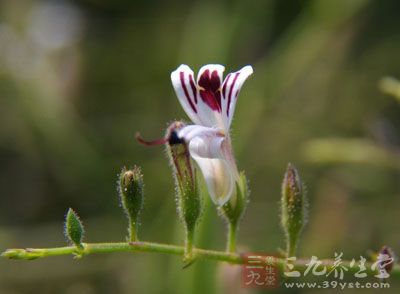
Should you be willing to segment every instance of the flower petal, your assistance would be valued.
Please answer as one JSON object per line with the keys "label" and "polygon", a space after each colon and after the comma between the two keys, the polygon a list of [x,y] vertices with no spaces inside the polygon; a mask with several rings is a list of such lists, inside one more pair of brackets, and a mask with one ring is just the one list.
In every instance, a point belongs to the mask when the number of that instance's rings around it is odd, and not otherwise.
{"label": "flower petal", "polygon": [[197,136],[190,140],[189,147],[190,153],[203,158],[216,158],[225,159],[223,154],[222,145],[226,137],[208,136]]}
{"label": "flower petal", "polygon": [[223,138],[213,138],[208,141],[204,138],[200,137],[196,137],[190,141],[189,150],[192,157],[197,163],[201,170],[206,183],[209,194],[214,203],[220,206],[226,203],[232,195],[235,187],[235,180],[229,163],[224,159],[216,158],[221,155],[219,151],[223,140]]}
{"label": "flower petal", "polygon": [[177,96],[179,101],[183,108],[186,113],[192,121],[196,124],[203,124],[199,117],[197,104],[198,102],[198,91],[197,86],[194,81],[194,74],[192,70],[186,65],[182,64],[176,70],[171,73],[171,80]]}
{"label": "flower petal", "polygon": [[202,121],[204,126],[213,127],[218,127],[226,129],[227,123],[224,119],[222,115],[222,100],[221,91],[223,78],[224,66],[217,64],[210,64],[204,66],[200,69],[198,74],[197,81],[199,91],[198,108],[198,114]]}
{"label": "flower petal", "polygon": [[185,139],[186,142],[188,142],[193,139],[193,138],[198,136],[205,137],[222,137],[224,136],[222,132],[219,129],[206,127],[199,125],[190,125],[181,129],[178,133],[178,137],[181,138]]}
{"label": "flower petal", "polygon": [[235,108],[238,95],[242,86],[245,81],[253,72],[253,68],[249,65],[247,65],[240,70],[236,72],[228,74],[225,79],[222,88],[222,109],[224,118],[228,121],[228,129],[231,124]]}

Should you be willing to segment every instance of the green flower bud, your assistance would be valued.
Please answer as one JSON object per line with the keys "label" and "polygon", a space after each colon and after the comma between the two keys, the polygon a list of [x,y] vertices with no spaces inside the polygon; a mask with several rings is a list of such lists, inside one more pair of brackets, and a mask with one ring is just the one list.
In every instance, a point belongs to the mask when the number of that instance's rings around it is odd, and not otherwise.
{"label": "green flower bud", "polygon": [[289,163],[286,171],[282,185],[281,212],[281,223],[286,236],[287,248],[287,256],[293,256],[296,254],[296,250],[299,238],[307,220],[307,202],[303,185],[296,169],[293,165]]}
{"label": "green flower bud", "polygon": [[129,223],[128,231],[129,235],[129,241],[132,242],[137,241],[137,232],[139,221],[139,216],[143,206],[144,193],[143,188],[143,176],[140,168],[136,166],[130,170],[123,168],[120,174],[119,179],[119,188],[120,202],[123,209],[128,219]]}
{"label": "green flower bud", "polygon": [[167,153],[170,159],[171,164],[176,185],[177,195],[177,208],[179,216],[184,225],[186,237],[185,240],[185,247],[186,251],[185,256],[186,261],[190,261],[192,258],[192,252],[194,237],[194,232],[200,217],[202,205],[196,175],[196,171],[190,156],[188,145],[181,139],[177,135],[177,131],[185,125],[180,122],[174,122],[168,129],[166,134],[167,142]]}
{"label": "green flower bud", "polygon": [[228,226],[228,238],[227,251],[234,252],[236,249],[236,235],[240,221],[242,217],[247,206],[249,193],[248,189],[247,180],[244,172],[240,172],[239,179],[236,183],[236,190],[229,200],[225,204],[218,208],[220,214],[227,220]]}
{"label": "green flower bud", "polygon": [[84,235],[84,228],[82,223],[75,211],[73,209],[69,208],[69,209],[66,216],[65,223],[65,234],[69,241],[74,244],[79,248],[82,248],[82,243]]}

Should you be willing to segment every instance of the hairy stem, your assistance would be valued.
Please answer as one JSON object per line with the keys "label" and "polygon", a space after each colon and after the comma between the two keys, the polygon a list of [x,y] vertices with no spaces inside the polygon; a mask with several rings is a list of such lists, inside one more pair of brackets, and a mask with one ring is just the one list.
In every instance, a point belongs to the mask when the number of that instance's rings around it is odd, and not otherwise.
{"label": "hairy stem", "polygon": [[[184,255],[185,251],[185,247],[172,245],[147,242],[123,242],[119,243],[83,243],[81,249],[74,246],[70,246],[53,248],[41,248],[35,249],[31,248],[21,249],[9,249],[2,253],[1,256],[12,259],[22,259],[29,260],[51,256],[71,255],[71,254],[79,257],[85,255],[102,253],[125,252],[151,252],[176,255]],[[237,254],[233,254],[220,251],[192,248],[193,253],[198,257],[208,259],[223,261],[230,263],[239,264],[243,263],[241,256]]]}
{"label": "hairy stem", "polygon": [[[181,246],[172,245],[148,242],[121,242],[119,243],[83,243],[81,248],[74,246],[35,249],[31,248],[21,249],[9,249],[2,253],[1,257],[12,259],[30,260],[52,256],[73,255],[78,258],[90,254],[122,252],[149,252],[176,255],[183,256],[185,253],[185,247]],[[196,248],[192,248],[193,252],[197,258],[212,260],[234,264],[246,264],[250,262],[243,255],[236,253],[211,250]],[[293,267],[291,271],[297,270],[303,272],[308,268],[308,263],[311,259],[299,258],[291,263]],[[286,263],[286,259],[277,257],[275,260],[275,265],[280,271],[287,270]],[[350,261],[343,260],[342,265],[348,268],[348,273],[356,273],[360,270],[358,266],[352,266]],[[329,259],[323,259],[320,266],[326,266],[328,271],[334,269],[335,265],[335,260]],[[400,278],[400,265],[396,263],[390,273],[392,278]],[[372,262],[365,262],[366,273],[373,275],[377,274],[377,270],[371,270]],[[265,262],[265,257],[259,256],[260,261]],[[251,259],[252,262],[257,259]]]}

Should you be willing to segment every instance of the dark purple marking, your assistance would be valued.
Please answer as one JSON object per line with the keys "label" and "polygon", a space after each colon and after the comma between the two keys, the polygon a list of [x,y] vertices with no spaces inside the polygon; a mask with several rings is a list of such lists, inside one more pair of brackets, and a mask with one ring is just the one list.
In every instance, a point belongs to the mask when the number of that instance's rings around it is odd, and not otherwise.
{"label": "dark purple marking", "polygon": [[231,76],[231,74],[228,74],[223,84],[222,93],[223,99],[226,99],[226,88],[228,83]]}
{"label": "dark purple marking", "polygon": [[210,76],[210,72],[207,68],[199,78],[198,85],[202,88],[200,91],[200,95],[202,99],[212,110],[216,111],[221,112],[221,93],[220,89],[221,85],[221,81],[217,71],[213,71]]}
{"label": "dark purple marking", "polygon": [[190,97],[185,83],[184,76],[184,72],[180,72],[180,81],[185,95],[192,109],[195,113],[197,113],[197,109],[196,109],[194,104]]}
{"label": "dark purple marking", "polygon": [[240,73],[241,72],[238,72],[236,73],[229,90],[227,106],[227,116],[229,116],[229,113],[231,101],[232,92],[235,85],[237,79]]}
{"label": "dark purple marking", "polygon": [[190,73],[189,77],[190,85],[193,93],[194,99],[195,104],[197,104],[198,100],[197,102],[197,91],[196,86],[193,79],[193,77]]}

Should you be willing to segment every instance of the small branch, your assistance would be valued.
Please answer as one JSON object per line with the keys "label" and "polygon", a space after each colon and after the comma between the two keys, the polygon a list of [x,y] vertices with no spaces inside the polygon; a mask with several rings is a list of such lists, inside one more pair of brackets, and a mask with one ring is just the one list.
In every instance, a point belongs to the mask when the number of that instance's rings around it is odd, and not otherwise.
{"label": "small branch", "polygon": [[[21,249],[9,249],[2,253],[1,257],[12,259],[29,260],[53,256],[73,255],[77,258],[91,254],[122,252],[150,252],[183,256],[185,252],[185,248],[181,246],[172,245],[148,242],[122,242],[120,243],[83,243],[81,249],[75,246],[71,246],[52,248],[45,248],[35,249],[31,248]],[[193,254],[195,258],[212,260],[234,264],[242,265],[249,262],[242,254],[196,248],[193,248]],[[292,263],[294,266],[293,270],[304,272],[307,268],[308,259],[301,258]],[[343,260],[342,265],[348,268],[348,273],[355,273],[359,271],[359,266],[350,267],[350,261]],[[277,257],[275,265],[282,271],[286,268],[286,259]],[[396,263],[390,273],[391,277],[400,278],[400,265]],[[325,258],[320,266],[326,266],[328,271],[334,267],[334,260]],[[375,275],[376,271],[371,270],[372,262],[365,262],[366,273],[370,275]],[[261,262],[265,262],[265,260],[261,258]],[[257,260],[252,258],[252,261]]]}

